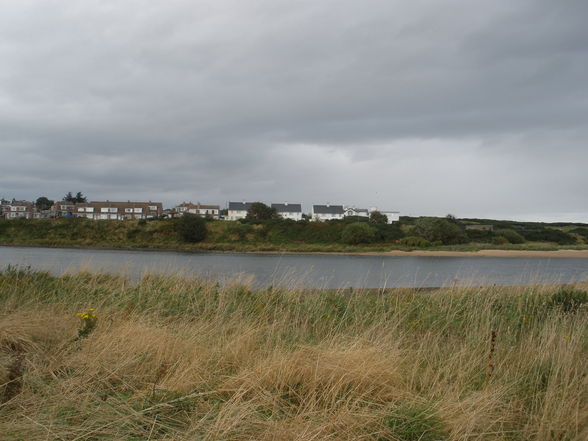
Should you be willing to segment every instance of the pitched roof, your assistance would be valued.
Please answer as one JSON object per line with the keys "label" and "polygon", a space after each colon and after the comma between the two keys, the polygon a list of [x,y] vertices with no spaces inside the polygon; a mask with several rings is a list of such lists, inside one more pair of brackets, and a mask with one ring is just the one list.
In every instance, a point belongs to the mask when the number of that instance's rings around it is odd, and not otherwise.
{"label": "pitched roof", "polygon": [[316,214],[342,214],[344,213],[343,206],[341,205],[313,205],[313,213]]}
{"label": "pitched roof", "polygon": [[252,203],[253,202],[229,202],[228,209],[228,210],[239,211],[248,211]]}
{"label": "pitched roof", "polygon": [[185,207],[189,209],[216,209],[218,210],[220,208],[219,205],[209,205],[201,204],[199,203],[195,204],[191,202],[182,202],[184,203],[178,205],[177,207]]}
{"label": "pitched roof", "polygon": [[301,204],[296,204],[284,203],[276,204],[272,203],[271,206],[273,208],[279,213],[302,213]]}

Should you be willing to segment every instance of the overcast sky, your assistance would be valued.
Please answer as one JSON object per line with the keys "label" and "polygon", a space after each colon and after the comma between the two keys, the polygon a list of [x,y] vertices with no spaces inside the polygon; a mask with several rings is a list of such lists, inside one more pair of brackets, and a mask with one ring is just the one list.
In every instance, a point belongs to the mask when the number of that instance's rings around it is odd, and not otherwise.
{"label": "overcast sky", "polygon": [[34,199],[43,194],[56,200],[68,191],[81,191],[93,200],[161,200],[167,206],[186,200],[224,204],[229,200],[278,202],[333,203],[398,210],[403,214],[588,221],[588,26],[588,2],[584,0],[361,0],[168,0],[164,2],[130,0],[0,0],[0,197]]}

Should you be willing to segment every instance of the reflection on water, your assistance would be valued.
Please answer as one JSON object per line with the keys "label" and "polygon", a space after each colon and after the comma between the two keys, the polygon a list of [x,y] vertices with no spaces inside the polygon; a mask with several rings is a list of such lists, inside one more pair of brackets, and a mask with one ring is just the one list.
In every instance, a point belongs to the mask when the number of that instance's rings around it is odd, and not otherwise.
{"label": "reflection on water", "polygon": [[288,254],[192,253],[156,251],[96,250],[36,248],[20,247],[0,247],[0,269],[10,265],[29,266],[59,274],[80,269],[127,274],[136,279],[146,272],[161,274],[175,274],[206,277],[224,280],[239,277],[252,280],[257,285],[284,285],[303,288],[336,288],[431,287],[453,285],[501,285],[547,283],[572,283],[588,280],[588,259],[568,258],[501,258],[479,257],[407,257]]}

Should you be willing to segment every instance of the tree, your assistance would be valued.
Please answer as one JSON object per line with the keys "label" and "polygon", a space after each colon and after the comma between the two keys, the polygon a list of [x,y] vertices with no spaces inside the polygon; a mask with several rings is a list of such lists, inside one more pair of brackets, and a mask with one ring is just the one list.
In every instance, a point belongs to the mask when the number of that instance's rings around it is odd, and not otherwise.
{"label": "tree", "polygon": [[247,214],[246,219],[251,220],[265,220],[274,219],[278,217],[276,209],[269,206],[263,203],[259,202],[255,202],[251,204]]}
{"label": "tree", "polygon": [[431,242],[441,242],[446,245],[453,244],[467,243],[467,237],[459,226],[450,222],[446,219],[440,218],[419,218],[415,223],[413,233],[418,236],[422,237]]}
{"label": "tree", "polygon": [[49,210],[52,206],[54,202],[53,200],[49,200],[47,197],[42,196],[38,198],[37,199],[35,203],[36,208],[40,210]]}
{"label": "tree", "polygon": [[71,194],[73,193],[69,192],[64,196],[63,201],[72,202],[70,203],[75,203],[75,197]]}
{"label": "tree", "polygon": [[63,200],[66,201],[73,203],[83,203],[87,202],[87,198],[80,192],[77,192],[75,196],[70,192],[69,192],[64,196]]}
{"label": "tree", "polygon": [[75,202],[78,203],[85,203],[87,202],[87,198],[80,192],[77,192],[75,198]]}
{"label": "tree", "polygon": [[370,213],[369,220],[369,222],[373,224],[388,224],[388,220],[387,216],[381,213],[380,211],[375,210]]}
{"label": "tree", "polygon": [[205,239],[208,233],[205,219],[199,216],[190,213],[186,213],[177,220],[176,229],[179,239],[184,242],[194,243],[199,242]]}
{"label": "tree", "polygon": [[341,239],[343,243],[354,245],[373,242],[375,239],[375,230],[371,226],[364,222],[357,222],[346,225],[341,234]]}

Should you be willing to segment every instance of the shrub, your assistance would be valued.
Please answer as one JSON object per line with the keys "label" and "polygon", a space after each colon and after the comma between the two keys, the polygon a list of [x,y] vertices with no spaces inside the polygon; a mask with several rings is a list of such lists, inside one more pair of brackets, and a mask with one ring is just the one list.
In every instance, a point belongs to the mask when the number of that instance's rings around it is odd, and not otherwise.
{"label": "shrub", "polygon": [[521,244],[525,242],[525,238],[515,231],[510,229],[504,229],[506,230],[501,230],[497,232],[498,236],[503,237],[511,244]]}
{"label": "shrub", "polygon": [[437,416],[435,412],[425,406],[412,404],[401,406],[394,411],[390,416],[386,418],[384,423],[389,436],[380,437],[378,441],[390,441],[394,440],[411,441],[440,441],[447,440],[448,436],[441,419]]}
{"label": "shrub", "polygon": [[575,312],[588,302],[588,293],[582,290],[571,288],[561,288],[560,290],[553,294],[549,303],[549,306],[553,308],[559,308],[564,312],[571,313]]}
{"label": "shrub", "polygon": [[194,214],[187,213],[178,219],[176,226],[176,230],[181,241],[192,243],[199,242],[205,239],[207,235],[207,226],[204,219]]}
{"label": "shrub", "polygon": [[420,236],[431,242],[441,241],[442,243],[447,245],[465,243],[468,241],[467,237],[459,226],[450,222],[446,219],[438,218],[419,218],[415,224],[414,230],[415,235]]}
{"label": "shrub", "polygon": [[492,243],[496,245],[505,245],[510,243],[508,239],[506,237],[502,236],[497,236],[492,239]]}
{"label": "shrub", "polygon": [[373,224],[388,224],[388,220],[387,216],[380,212],[376,210],[371,212],[369,218],[369,222]]}
{"label": "shrub", "polygon": [[396,241],[405,236],[398,224],[376,224],[372,226],[375,227],[376,241],[381,242],[391,242]]}
{"label": "shrub", "polygon": [[466,230],[465,232],[467,236],[470,241],[491,243],[495,236],[492,231],[478,230]]}
{"label": "shrub", "polygon": [[541,229],[527,230],[521,232],[526,240],[533,241],[550,242],[554,242],[560,245],[570,245],[576,243],[576,239],[572,236],[562,231],[549,228],[545,228]]}
{"label": "shrub", "polygon": [[138,222],[138,226],[145,226],[147,223],[146,219],[140,219]]}
{"label": "shrub", "polygon": [[411,236],[400,239],[400,244],[405,246],[412,247],[427,247],[431,245],[431,243],[427,240],[421,237],[417,236]]}
{"label": "shrub", "polygon": [[343,243],[354,245],[364,243],[369,243],[375,241],[375,230],[366,223],[355,222],[348,225],[344,228],[341,234],[341,239]]}

